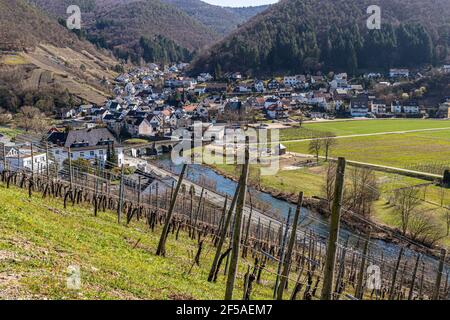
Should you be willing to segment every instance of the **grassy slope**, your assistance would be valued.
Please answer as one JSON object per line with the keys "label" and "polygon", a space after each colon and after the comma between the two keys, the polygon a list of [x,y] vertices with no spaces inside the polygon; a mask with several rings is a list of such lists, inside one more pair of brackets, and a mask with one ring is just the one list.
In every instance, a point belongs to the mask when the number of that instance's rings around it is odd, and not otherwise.
{"label": "grassy slope", "polygon": [[[169,236],[166,258],[156,257],[154,253],[161,230],[157,229],[152,234],[144,223],[134,222],[128,227],[117,224],[114,213],[101,213],[95,218],[89,208],[70,208],[64,211],[61,200],[47,199],[43,200],[36,194],[30,201],[25,191],[15,188],[7,189],[0,184],[0,280],[0,298],[8,299],[15,298],[84,299],[166,299],[188,298],[205,299],[222,299],[224,294],[224,277],[220,276],[217,285],[206,282],[213,251],[208,241],[204,247],[200,267],[194,267],[190,275],[186,274],[190,267],[192,259],[188,255],[189,251],[197,252],[196,242],[188,239],[182,231],[180,241],[175,241],[174,236]],[[67,267],[71,265],[80,265],[82,286],[80,291],[73,291],[66,288]],[[252,298],[271,298],[271,290],[269,285],[256,285]],[[246,266],[242,263],[236,282],[237,287],[234,295],[238,298],[242,297],[243,270]],[[135,249],[132,248],[140,238],[139,243]]]}

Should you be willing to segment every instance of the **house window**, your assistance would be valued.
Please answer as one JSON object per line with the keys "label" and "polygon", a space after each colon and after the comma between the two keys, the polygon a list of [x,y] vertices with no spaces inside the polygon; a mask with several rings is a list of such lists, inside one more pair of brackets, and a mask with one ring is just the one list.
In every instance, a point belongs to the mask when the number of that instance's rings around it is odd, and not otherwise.
{"label": "house window", "polygon": [[95,156],[95,152],[94,151],[90,151],[90,156]]}
{"label": "house window", "polygon": [[84,158],[82,157],[84,157],[84,152],[80,152],[80,157]]}
{"label": "house window", "polygon": [[102,155],[103,155],[103,150],[99,150],[99,154]]}

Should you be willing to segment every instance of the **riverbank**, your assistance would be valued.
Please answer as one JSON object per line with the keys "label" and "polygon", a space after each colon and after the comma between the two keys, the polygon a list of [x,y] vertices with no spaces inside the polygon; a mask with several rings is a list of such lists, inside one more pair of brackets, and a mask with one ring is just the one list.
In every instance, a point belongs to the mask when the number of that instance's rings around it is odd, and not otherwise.
{"label": "riverbank", "polygon": [[[367,222],[345,212],[341,216],[341,223],[350,230],[360,235],[366,235],[370,228],[371,239],[376,240],[380,240],[389,243],[405,246],[417,252],[438,258],[439,246],[430,247],[425,244],[417,243],[407,236],[403,236],[401,232],[398,228],[393,227],[377,222],[370,220],[370,226]],[[304,198],[303,206],[309,210],[327,219],[330,214],[327,201],[319,196],[310,196]],[[251,187],[260,192],[266,193],[279,200],[287,202],[296,206],[298,195],[293,193],[285,192],[261,185],[250,183]],[[237,183],[238,179],[234,175],[210,164],[203,164],[217,174],[233,181]]]}

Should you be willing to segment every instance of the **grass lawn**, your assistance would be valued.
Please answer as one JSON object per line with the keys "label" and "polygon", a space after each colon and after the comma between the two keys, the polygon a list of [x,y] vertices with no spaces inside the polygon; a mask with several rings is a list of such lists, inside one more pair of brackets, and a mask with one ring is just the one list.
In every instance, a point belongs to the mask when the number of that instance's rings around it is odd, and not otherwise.
{"label": "grass lawn", "polygon": [[316,134],[322,132],[330,132],[338,136],[360,134],[366,134],[386,132],[402,131],[426,129],[445,128],[450,128],[450,121],[445,120],[413,119],[386,119],[384,120],[379,119],[375,120],[364,120],[342,121],[336,121],[313,123],[307,123],[303,124],[302,128],[293,128],[280,130],[280,140],[292,140],[308,138],[312,138]]}
{"label": "grass lawn", "polygon": [[19,55],[5,55],[2,57],[0,57],[0,64],[11,65],[20,65],[27,64],[28,62],[23,56]]}
{"label": "grass lawn", "polygon": [[[365,162],[403,168],[411,168],[420,164],[430,165],[437,162],[441,162],[450,164],[450,131],[446,131],[425,132],[372,136],[344,138],[337,139],[337,145],[332,152],[332,157],[343,156],[350,160]],[[300,142],[289,142],[285,144],[291,152],[308,153],[309,140]]]}
{"label": "grass lawn", "polygon": [[[36,193],[30,201],[25,191],[12,187],[8,190],[0,184],[0,297],[4,299],[30,298],[35,299],[164,299],[223,299],[225,290],[225,277],[220,275],[217,283],[210,283],[206,281],[214,251],[209,239],[205,239],[199,267],[195,266],[191,274],[187,274],[193,259],[189,252],[197,253],[196,240],[190,240],[185,232],[180,232],[180,238],[177,242],[173,234],[169,235],[167,246],[167,258],[157,257],[155,253],[161,230],[158,226],[153,234],[144,223],[134,221],[128,226],[117,224],[116,216],[113,212],[101,213],[95,218],[91,208],[80,207],[64,209],[60,199],[43,199]],[[271,299],[274,276],[264,271],[261,285],[254,285],[252,299]],[[81,290],[75,291],[67,288],[66,281],[69,274],[67,268],[72,265],[80,266],[81,273]],[[242,298],[243,278],[247,265],[240,258],[240,268],[236,281],[235,298]],[[270,270],[276,267],[269,265]]]}
{"label": "grass lawn", "polygon": [[10,138],[14,138],[17,135],[23,132],[22,130],[18,129],[14,129],[7,127],[0,127],[0,134],[1,134]]}
{"label": "grass lawn", "polygon": [[125,140],[124,143],[127,144],[140,144],[147,143],[148,141],[148,140],[137,138],[133,138],[131,139]]}

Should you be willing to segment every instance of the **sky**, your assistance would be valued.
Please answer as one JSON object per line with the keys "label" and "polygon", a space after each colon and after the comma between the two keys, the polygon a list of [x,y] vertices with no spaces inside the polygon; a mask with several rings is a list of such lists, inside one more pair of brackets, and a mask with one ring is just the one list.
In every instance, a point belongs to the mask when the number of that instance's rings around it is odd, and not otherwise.
{"label": "sky", "polygon": [[270,4],[278,2],[278,0],[201,0],[203,1],[211,4],[223,6],[238,7],[249,6],[253,6]]}

